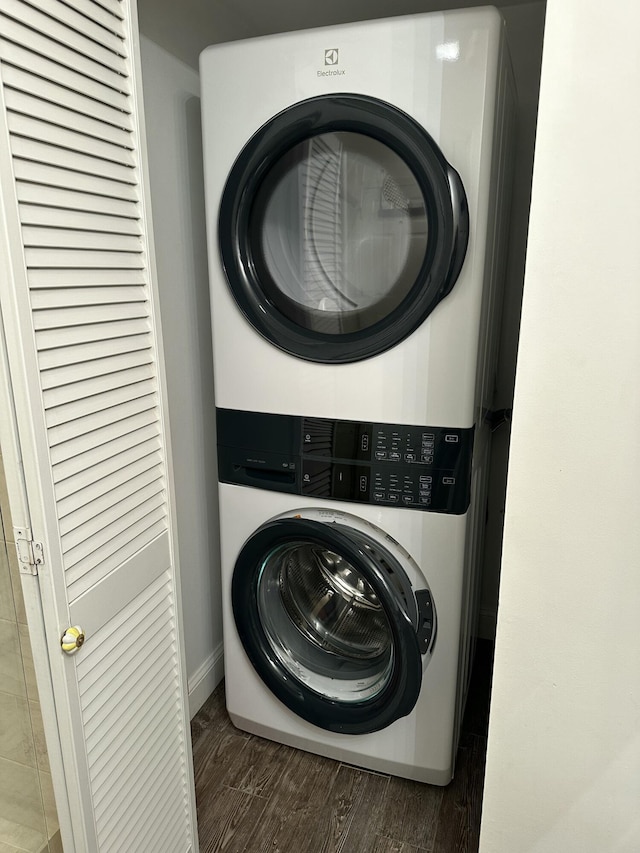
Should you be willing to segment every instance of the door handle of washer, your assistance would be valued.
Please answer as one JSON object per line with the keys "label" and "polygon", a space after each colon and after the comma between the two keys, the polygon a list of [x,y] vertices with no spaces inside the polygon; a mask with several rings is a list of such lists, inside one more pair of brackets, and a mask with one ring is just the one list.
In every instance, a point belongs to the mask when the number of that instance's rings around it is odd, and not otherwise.
{"label": "door handle of washer", "polygon": [[265,483],[270,483],[282,485],[295,485],[296,479],[296,475],[295,471],[258,468],[254,468],[246,466],[234,465],[234,470],[239,473],[242,472],[247,479],[258,480]]}

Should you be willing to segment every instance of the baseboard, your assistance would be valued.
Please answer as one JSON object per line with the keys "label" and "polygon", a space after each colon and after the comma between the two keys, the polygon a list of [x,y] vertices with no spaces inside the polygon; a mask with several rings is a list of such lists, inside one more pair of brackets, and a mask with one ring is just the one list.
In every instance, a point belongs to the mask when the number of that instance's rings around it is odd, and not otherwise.
{"label": "baseboard", "polygon": [[223,645],[221,641],[211,654],[188,679],[188,697],[190,718],[193,718],[223,678],[224,673]]}
{"label": "baseboard", "polygon": [[477,629],[477,636],[482,639],[494,641],[496,634],[497,615],[495,611],[491,610],[481,609],[479,613]]}

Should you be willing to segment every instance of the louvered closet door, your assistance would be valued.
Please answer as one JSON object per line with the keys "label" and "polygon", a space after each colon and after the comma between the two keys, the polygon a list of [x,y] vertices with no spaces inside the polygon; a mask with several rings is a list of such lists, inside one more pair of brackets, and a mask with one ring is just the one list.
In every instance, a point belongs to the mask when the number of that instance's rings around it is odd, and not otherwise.
{"label": "louvered closet door", "polygon": [[[179,624],[179,599],[173,562],[170,478],[151,245],[146,216],[148,200],[140,108],[136,9],[119,0],[0,0],[0,69],[2,85],[0,171],[5,227],[0,248],[9,250],[13,281],[3,281],[0,293],[34,539],[44,542],[45,563],[38,570],[77,853],[172,853],[196,850],[194,797]],[[87,640],[74,656],[63,655],[59,639],[66,625],[81,625]]]}

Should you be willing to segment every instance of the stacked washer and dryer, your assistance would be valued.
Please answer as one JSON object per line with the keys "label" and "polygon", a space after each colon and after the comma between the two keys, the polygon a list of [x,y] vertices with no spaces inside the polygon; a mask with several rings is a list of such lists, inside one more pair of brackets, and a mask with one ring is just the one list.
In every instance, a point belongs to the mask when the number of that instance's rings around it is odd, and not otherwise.
{"label": "stacked washer and dryer", "polygon": [[491,404],[508,198],[508,142],[513,93],[501,19],[493,8],[404,17],[266,37],[210,47],[200,57],[217,418],[226,696],[230,718],[242,730],[363,767],[436,784],[451,780],[470,667],[475,601],[484,523],[489,437],[486,414]]}

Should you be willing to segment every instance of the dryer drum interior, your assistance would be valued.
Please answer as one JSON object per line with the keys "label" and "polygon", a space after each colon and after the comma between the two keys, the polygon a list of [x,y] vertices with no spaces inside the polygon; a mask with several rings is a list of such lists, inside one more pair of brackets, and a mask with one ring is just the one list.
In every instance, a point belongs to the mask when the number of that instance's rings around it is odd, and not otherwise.
{"label": "dryer drum interior", "polygon": [[[243,645],[258,674],[278,697],[296,713],[315,724],[333,731],[371,732],[410,712],[419,694],[423,665],[419,636],[424,621],[409,580],[391,553],[360,531],[299,519],[289,519],[268,523],[249,539],[238,559],[234,573],[232,593],[235,619]],[[429,618],[433,619],[433,606],[429,599]]]}
{"label": "dryer drum interior", "polygon": [[237,304],[256,330],[283,350],[303,358],[328,362],[351,362],[386,350],[411,333],[453,287],[463,263],[468,237],[468,210],[461,180],[425,129],[400,109],[373,98],[356,95],[316,97],[291,106],[265,124],[247,143],[231,170],[222,197],[219,219],[219,244],[225,272]]}

